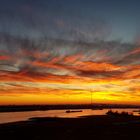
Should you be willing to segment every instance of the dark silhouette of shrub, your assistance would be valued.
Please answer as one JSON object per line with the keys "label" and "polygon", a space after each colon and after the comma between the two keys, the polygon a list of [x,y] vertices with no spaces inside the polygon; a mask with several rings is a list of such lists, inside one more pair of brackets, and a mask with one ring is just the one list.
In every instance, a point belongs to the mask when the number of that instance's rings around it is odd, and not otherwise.
{"label": "dark silhouette of shrub", "polygon": [[124,117],[133,116],[133,115],[134,114],[123,111],[120,113],[117,111],[108,110],[108,112],[106,112],[106,115],[113,116],[120,116]]}

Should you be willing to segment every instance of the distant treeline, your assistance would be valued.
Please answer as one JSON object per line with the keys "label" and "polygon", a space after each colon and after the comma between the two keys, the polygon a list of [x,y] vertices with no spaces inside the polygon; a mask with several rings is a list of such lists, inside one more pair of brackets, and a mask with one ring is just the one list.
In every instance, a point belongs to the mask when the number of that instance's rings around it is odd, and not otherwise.
{"label": "distant treeline", "polygon": [[40,111],[49,110],[68,109],[97,109],[112,108],[140,108],[140,106],[136,105],[124,105],[112,104],[114,105],[110,104],[112,105],[108,104],[96,104],[90,105],[92,104],[87,104],[83,105],[83,104],[81,105],[1,105],[0,108],[0,112],[13,112],[28,111]]}

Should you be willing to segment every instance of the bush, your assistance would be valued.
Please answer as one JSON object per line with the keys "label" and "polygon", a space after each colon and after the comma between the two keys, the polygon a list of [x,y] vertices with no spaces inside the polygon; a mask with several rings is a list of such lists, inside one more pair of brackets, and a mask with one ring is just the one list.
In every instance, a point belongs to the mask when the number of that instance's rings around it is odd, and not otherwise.
{"label": "bush", "polygon": [[108,113],[107,111],[106,115],[115,116],[126,116],[124,117],[130,116],[134,116],[132,115],[134,114],[130,113],[124,111],[120,113],[117,111],[108,110]]}

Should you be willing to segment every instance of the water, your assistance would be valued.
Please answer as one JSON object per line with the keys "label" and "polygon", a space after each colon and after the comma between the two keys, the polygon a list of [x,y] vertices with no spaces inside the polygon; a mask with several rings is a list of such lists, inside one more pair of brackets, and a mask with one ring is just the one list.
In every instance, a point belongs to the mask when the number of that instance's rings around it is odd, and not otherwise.
{"label": "water", "polygon": [[[84,109],[83,108],[83,112],[78,112],[68,113],[64,112],[67,110],[56,110],[40,111],[35,111],[19,112],[12,112],[4,113],[0,113],[0,124],[5,123],[21,121],[28,120],[29,118],[36,117],[61,117],[70,118],[74,118],[82,116],[93,115],[105,115],[106,113],[109,109],[98,110]],[[131,113],[133,112],[133,114],[134,115],[139,115],[138,112],[134,112],[133,111],[133,110],[137,110],[139,109],[113,109],[111,110],[120,112],[125,111]]]}

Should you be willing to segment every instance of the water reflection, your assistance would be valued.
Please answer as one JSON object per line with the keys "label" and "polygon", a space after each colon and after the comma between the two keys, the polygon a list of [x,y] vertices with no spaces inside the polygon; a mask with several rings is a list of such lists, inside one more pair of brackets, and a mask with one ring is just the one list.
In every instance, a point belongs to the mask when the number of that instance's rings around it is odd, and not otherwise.
{"label": "water reflection", "polygon": [[[0,123],[4,123],[20,121],[28,120],[29,118],[36,117],[60,117],[73,118],[82,116],[93,115],[105,115],[106,113],[109,109],[98,110],[84,109],[83,108],[82,112],[78,112],[66,113],[66,110],[56,110],[40,111],[36,111],[20,112],[12,112],[4,113],[0,113]],[[134,110],[138,110],[136,109],[112,109],[112,111],[116,111],[120,112],[125,111],[131,113],[133,112],[133,116],[134,115],[139,115],[139,112],[134,112],[132,111]]]}

